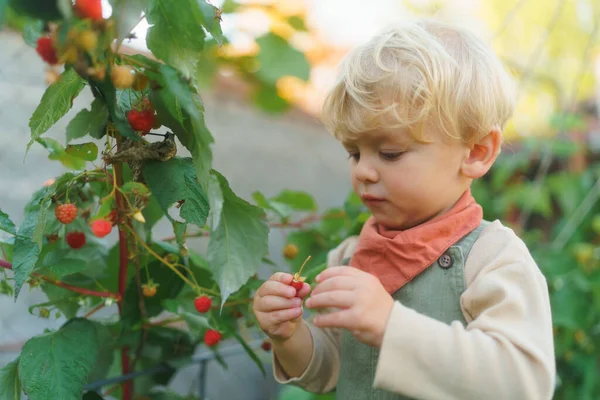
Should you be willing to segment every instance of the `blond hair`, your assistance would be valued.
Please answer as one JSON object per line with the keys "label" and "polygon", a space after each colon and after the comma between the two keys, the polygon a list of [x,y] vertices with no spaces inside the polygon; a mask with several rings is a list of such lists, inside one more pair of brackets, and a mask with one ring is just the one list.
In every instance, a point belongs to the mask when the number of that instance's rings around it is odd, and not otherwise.
{"label": "blond hair", "polygon": [[514,83],[493,51],[472,33],[466,30],[436,21],[424,19],[392,27],[350,52],[342,62],[341,73],[334,86],[327,95],[323,106],[321,118],[327,129],[340,139],[357,137],[361,133],[379,129],[392,130],[406,127],[417,141],[428,142],[422,126],[432,123],[452,137],[471,143],[481,138],[494,129],[502,130],[513,112],[515,100]]}

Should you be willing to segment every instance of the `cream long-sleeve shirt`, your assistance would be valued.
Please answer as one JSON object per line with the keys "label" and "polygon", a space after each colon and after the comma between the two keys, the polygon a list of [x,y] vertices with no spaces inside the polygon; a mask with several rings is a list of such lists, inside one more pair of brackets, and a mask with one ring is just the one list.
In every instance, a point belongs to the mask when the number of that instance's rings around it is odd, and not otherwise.
{"label": "cream long-sleeve shirt", "polygon": [[[555,363],[550,303],[546,281],[522,240],[510,229],[495,221],[486,227],[472,247],[465,264],[466,289],[460,299],[461,307],[467,326],[457,320],[449,325],[418,313],[396,301],[387,322],[373,385],[375,387],[418,399],[505,399],[509,400],[552,399],[555,381]],[[292,378],[288,377],[274,355],[274,376],[279,383],[292,383],[313,392],[328,392],[335,388],[340,371],[340,329],[320,329],[308,323],[314,344],[311,360],[301,377]],[[351,237],[330,253],[328,259],[328,266],[337,265],[354,251],[358,237]]]}

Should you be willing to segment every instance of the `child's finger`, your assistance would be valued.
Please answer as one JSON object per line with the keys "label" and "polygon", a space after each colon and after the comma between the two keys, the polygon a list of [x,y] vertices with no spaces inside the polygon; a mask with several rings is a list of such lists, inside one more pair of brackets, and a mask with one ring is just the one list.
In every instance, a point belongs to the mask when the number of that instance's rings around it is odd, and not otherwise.
{"label": "child's finger", "polygon": [[342,310],[325,314],[321,314],[315,317],[313,321],[314,325],[320,328],[345,328],[350,330],[354,330],[356,323],[356,319],[352,317],[351,311],[347,310]]}
{"label": "child's finger", "polygon": [[331,267],[327,268],[316,277],[315,281],[319,283],[336,276],[349,275],[355,275],[358,270],[352,267],[344,266],[340,266],[336,267]]}
{"label": "child's finger", "polygon": [[285,322],[293,320],[301,316],[302,314],[302,307],[295,307],[297,308],[292,308],[281,310],[276,311],[266,314],[266,318],[270,326],[276,326],[280,325]]}
{"label": "child's finger", "polygon": [[311,296],[305,303],[307,308],[349,308],[355,303],[355,294],[350,291],[344,290],[334,290],[321,293],[311,295]]}
{"label": "child's finger", "polygon": [[262,297],[270,295],[274,296],[278,296],[290,298],[294,297],[296,294],[296,289],[290,286],[275,280],[267,280],[261,285],[257,291],[257,295]]}
{"label": "child's finger", "polygon": [[310,285],[306,283],[304,283],[302,287],[298,293],[297,292],[297,297],[301,299],[302,299],[308,295],[310,293],[311,289]]}
{"label": "child's finger", "polygon": [[350,276],[335,276],[324,281],[320,283],[316,286],[312,292],[312,296],[324,292],[334,290],[354,290],[359,283],[354,277]]}
{"label": "child's finger", "polygon": [[280,282],[285,284],[289,284],[293,281],[293,276],[291,274],[283,272],[276,272],[268,279],[271,281],[275,281]]}
{"label": "child's finger", "polygon": [[278,296],[272,296],[269,295],[262,297],[258,305],[257,310],[261,312],[271,312],[280,310],[293,308],[301,306],[302,302],[301,298],[286,298]]}

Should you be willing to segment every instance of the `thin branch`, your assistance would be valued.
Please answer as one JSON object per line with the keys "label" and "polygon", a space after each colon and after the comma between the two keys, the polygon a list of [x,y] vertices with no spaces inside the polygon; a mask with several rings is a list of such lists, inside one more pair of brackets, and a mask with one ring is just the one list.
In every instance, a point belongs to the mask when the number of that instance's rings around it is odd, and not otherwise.
{"label": "thin branch", "polygon": [[[111,298],[120,301],[120,295],[114,293],[108,292],[104,292],[96,291],[71,285],[65,283],[45,276],[37,273],[33,273],[32,276],[39,278],[43,280],[48,283],[55,285],[76,293],[88,296],[104,298]],[[12,270],[12,264],[0,259],[0,267]]]}
{"label": "thin branch", "polygon": [[[138,255],[138,249],[137,240],[133,239],[134,251],[135,256],[133,260],[135,268],[135,276],[138,294],[138,305],[142,321],[145,321],[147,318],[147,311],[145,305],[143,292],[140,273],[140,265]],[[135,367],[141,355],[141,353],[147,337],[147,330],[142,325],[142,332],[141,336],[140,341],[136,349],[134,358],[130,366],[130,371],[135,371]]]}
{"label": "thin branch", "polygon": [[102,302],[96,306],[85,314],[85,315],[82,317],[87,319],[88,318],[96,312],[105,307],[105,303],[103,302]]}
{"label": "thin branch", "polygon": [[519,0],[512,9],[508,12],[499,28],[496,31],[493,36],[491,41],[493,41],[499,37],[504,31],[517,13],[517,12],[524,4],[527,0]]}

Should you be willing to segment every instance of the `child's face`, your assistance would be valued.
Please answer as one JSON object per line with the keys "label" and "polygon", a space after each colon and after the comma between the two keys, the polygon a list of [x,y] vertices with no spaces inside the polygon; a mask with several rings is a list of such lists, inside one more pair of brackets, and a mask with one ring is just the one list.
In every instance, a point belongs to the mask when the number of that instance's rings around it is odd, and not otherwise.
{"label": "child's face", "polygon": [[396,132],[392,133],[379,131],[362,134],[358,139],[342,142],[351,157],[351,177],[354,190],[369,209],[377,222],[389,228],[400,229],[408,229],[424,222],[450,209],[469,186],[470,180],[460,174],[462,162],[468,154],[468,147],[460,142],[435,131],[427,135],[434,143],[423,144],[416,141],[406,132]]}

